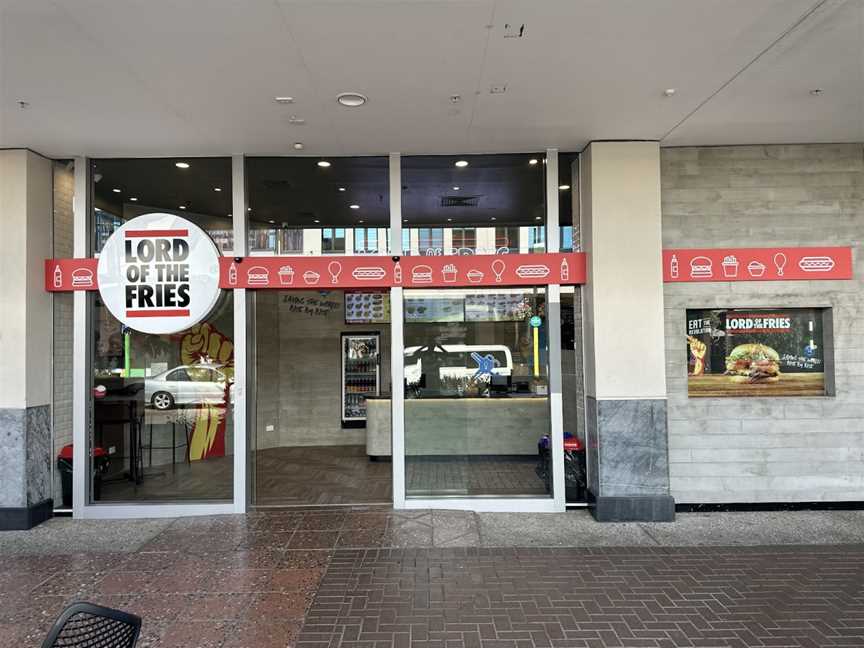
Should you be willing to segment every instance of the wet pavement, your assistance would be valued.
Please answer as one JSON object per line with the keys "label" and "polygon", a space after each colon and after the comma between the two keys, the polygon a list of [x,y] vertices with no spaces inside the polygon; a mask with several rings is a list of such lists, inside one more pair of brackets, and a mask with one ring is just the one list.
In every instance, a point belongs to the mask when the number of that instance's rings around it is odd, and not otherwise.
{"label": "wet pavement", "polygon": [[864,646],[864,511],[839,511],[681,514],[674,524],[595,524],[583,510],[559,514],[478,514],[456,511],[329,510],[256,512],[247,515],[167,520],[103,521],[53,520],[31,531],[0,533],[0,647],[39,646],[52,621],[69,602],[82,599],[134,612],[145,620],[139,646],[363,648],[416,645],[425,648],[631,647]]}

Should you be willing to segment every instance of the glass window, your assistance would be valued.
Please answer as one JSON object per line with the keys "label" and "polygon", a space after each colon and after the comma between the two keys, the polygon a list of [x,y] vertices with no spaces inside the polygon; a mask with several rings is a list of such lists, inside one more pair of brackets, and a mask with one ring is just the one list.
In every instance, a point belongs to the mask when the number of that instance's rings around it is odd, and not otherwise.
{"label": "glass window", "polygon": [[[91,341],[92,379],[90,397],[92,463],[90,497],[93,502],[137,502],[220,501],[233,499],[233,382],[234,362],[233,293],[225,291],[205,321],[188,330],[172,335],[149,335],[130,330],[113,317],[95,292],[92,296]],[[208,232],[224,255],[233,249],[231,206],[231,164],[229,158],[185,158],[181,159],[115,159],[94,161],[91,173],[94,208],[92,216],[93,247],[98,252],[115,229],[135,216],[156,211],[180,214]]]}
{"label": "glass window", "polygon": [[540,252],[545,250],[545,227],[530,227],[528,230],[528,242],[529,252]]}
{"label": "glass window", "polygon": [[345,228],[323,228],[321,246],[322,253],[345,253]]}
{"label": "glass window", "polygon": [[496,253],[506,251],[510,253],[519,253],[519,239],[520,229],[517,227],[495,227],[495,241]]}
{"label": "glass window", "polygon": [[228,254],[233,250],[232,194],[231,187],[231,158],[116,158],[93,160],[91,176],[93,203],[93,251],[98,254],[111,234],[125,222],[139,215],[156,212],[174,213],[184,217],[207,231],[221,252]]}
{"label": "glass window", "polygon": [[468,496],[526,496],[547,497],[551,495],[551,478],[538,469],[538,451],[550,429],[548,390],[548,341],[545,288],[474,290],[405,290],[404,319],[406,492],[409,497]]}
{"label": "glass window", "polygon": [[389,160],[385,157],[321,158],[299,157],[250,157],[245,159],[248,192],[250,252],[254,255],[308,254],[385,253],[386,238],[378,231],[389,228]]}
{"label": "glass window", "polygon": [[379,249],[378,242],[378,228],[354,228],[354,250],[355,254],[367,254],[386,253],[386,244]]}
{"label": "glass window", "polygon": [[[402,156],[403,203],[403,227],[410,232],[408,240],[402,242],[405,254],[494,254],[504,247],[513,252],[545,252],[545,237],[538,239],[531,245],[528,241],[528,228],[545,227],[545,160],[542,154],[506,154],[500,155],[444,156]],[[498,245],[501,231],[506,231],[507,245]]]}
{"label": "glass window", "polygon": [[560,246],[561,251],[573,251],[579,249],[578,242],[578,157],[578,153],[559,153],[558,158],[559,206]]}

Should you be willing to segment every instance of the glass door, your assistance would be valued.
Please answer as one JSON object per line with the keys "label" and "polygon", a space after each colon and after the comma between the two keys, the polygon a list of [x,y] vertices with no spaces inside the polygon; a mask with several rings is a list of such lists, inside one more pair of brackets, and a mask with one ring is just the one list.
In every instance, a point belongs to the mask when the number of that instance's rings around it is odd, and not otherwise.
{"label": "glass door", "polygon": [[493,289],[406,290],[404,294],[404,421],[406,498],[467,497],[551,497],[552,490],[548,451],[551,421],[550,414],[546,298],[546,288],[501,288]]}

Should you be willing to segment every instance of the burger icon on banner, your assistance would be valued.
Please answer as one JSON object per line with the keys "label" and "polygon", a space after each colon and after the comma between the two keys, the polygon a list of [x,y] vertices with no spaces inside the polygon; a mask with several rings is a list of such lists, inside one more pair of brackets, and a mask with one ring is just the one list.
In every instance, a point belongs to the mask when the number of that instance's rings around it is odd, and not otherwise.
{"label": "burger icon on banner", "polygon": [[184,331],[207,317],[219,299],[219,252],[210,237],[200,228],[182,217],[165,213],[151,213],[134,218],[115,231],[107,241],[99,257],[97,269],[99,290],[103,303],[117,320],[137,331],[154,334],[169,334]]}

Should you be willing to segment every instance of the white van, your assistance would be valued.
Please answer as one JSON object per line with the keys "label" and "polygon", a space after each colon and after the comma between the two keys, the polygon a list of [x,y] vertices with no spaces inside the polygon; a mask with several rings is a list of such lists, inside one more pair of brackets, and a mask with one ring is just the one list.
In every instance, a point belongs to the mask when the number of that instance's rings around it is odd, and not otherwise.
{"label": "white van", "polygon": [[[513,367],[512,353],[508,347],[503,345],[492,345],[437,344],[431,345],[406,347],[404,351],[405,363],[405,380],[408,385],[416,385],[420,383],[423,370],[422,364],[424,355],[428,358],[430,354],[434,354],[434,364],[439,367],[439,379],[470,379],[476,374],[480,364],[475,357],[484,358],[491,355],[493,359],[491,374],[502,376],[511,376]],[[482,374],[481,380],[489,380],[489,374]]]}

